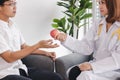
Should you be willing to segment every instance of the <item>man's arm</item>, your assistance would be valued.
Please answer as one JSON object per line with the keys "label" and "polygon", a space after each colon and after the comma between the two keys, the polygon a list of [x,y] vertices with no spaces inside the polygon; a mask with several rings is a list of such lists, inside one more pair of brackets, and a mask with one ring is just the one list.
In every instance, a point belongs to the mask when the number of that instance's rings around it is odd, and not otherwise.
{"label": "man's arm", "polygon": [[[32,52],[32,54],[43,55],[50,57],[54,60],[55,60],[56,56],[55,52],[49,52],[44,50],[36,49],[36,50]],[[21,48],[23,49],[29,47],[29,45],[25,44],[23,44]]]}
{"label": "man's arm", "polygon": [[38,44],[35,44],[35,45],[28,47],[18,51],[13,52],[13,51],[8,50],[4,52],[1,54],[0,55],[1,57],[9,63],[16,61],[16,60],[21,59],[33,52],[35,50],[39,48]]}
{"label": "man's arm", "polygon": [[0,54],[1,57],[9,63],[13,62],[19,59],[21,59],[28,55],[29,55],[35,51],[39,48],[54,48],[59,46],[56,44],[51,44],[53,43],[52,40],[43,40],[41,41],[36,44],[32,46],[25,47],[21,47],[22,49],[18,51],[13,52],[13,51],[8,50]]}

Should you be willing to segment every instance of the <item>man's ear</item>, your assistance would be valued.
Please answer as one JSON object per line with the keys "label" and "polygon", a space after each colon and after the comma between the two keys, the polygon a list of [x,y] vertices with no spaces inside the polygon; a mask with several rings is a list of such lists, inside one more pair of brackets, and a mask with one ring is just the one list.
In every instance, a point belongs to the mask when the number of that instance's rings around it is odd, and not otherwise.
{"label": "man's ear", "polygon": [[2,8],[0,5],[0,10],[1,12]]}
{"label": "man's ear", "polygon": [[1,7],[0,5],[0,9],[1,11]]}

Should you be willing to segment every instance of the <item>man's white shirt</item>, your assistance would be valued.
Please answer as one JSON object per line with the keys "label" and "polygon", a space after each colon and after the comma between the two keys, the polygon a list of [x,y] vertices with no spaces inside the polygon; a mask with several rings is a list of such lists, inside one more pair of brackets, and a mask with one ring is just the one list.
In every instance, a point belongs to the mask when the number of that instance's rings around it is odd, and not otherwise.
{"label": "man's white shirt", "polygon": [[[2,54],[4,52],[8,50],[12,51],[16,51],[21,50],[21,45],[25,43],[25,41],[19,30],[18,30],[12,22],[10,19],[9,23],[5,22],[1,20],[0,21],[0,54]],[[18,60],[12,63],[9,63],[5,61],[1,56],[0,59],[0,79],[8,75],[20,75],[19,70],[19,68],[21,68],[25,70],[27,73],[27,67],[23,64],[21,60]]]}

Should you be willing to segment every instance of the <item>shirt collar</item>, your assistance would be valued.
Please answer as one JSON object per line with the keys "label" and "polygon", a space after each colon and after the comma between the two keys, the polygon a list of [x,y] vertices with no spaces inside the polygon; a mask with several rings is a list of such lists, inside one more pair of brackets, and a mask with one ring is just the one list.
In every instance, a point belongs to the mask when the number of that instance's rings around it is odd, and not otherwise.
{"label": "shirt collar", "polygon": [[[106,22],[106,18],[105,17],[100,20],[100,24],[105,24]],[[120,21],[116,21],[112,24],[114,24],[118,27],[120,27]]]}
{"label": "shirt collar", "polygon": [[105,20],[107,19],[103,18],[101,19],[99,24],[103,24],[107,21]]}
{"label": "shirt collar", "polygon": [[7,26],[5,27],[10,27],[14,24],[13,23],[10,19],[8,22],[6,22],[2,20],[0,20],[0,24],[5,25]]}

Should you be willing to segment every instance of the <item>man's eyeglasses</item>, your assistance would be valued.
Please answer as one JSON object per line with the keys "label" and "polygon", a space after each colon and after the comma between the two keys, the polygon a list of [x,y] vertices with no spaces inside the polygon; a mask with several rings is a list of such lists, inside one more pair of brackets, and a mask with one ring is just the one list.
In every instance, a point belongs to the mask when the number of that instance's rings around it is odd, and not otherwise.
{"label": "man's eyeglasses", "polygon": [[8,6],[14,6],[12,7],[16,6],[17,2],[12,2],[14,3],[8,3],[2,4]]}

